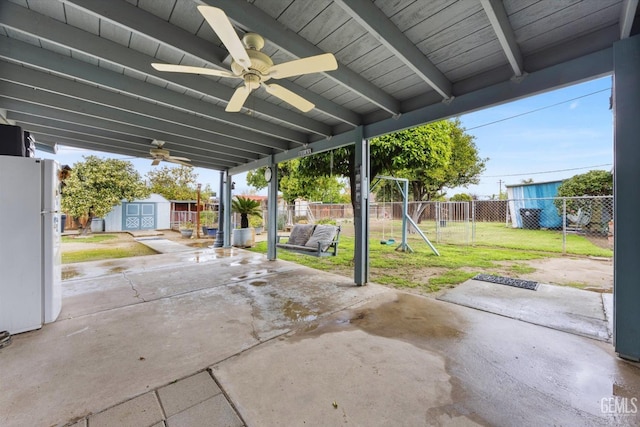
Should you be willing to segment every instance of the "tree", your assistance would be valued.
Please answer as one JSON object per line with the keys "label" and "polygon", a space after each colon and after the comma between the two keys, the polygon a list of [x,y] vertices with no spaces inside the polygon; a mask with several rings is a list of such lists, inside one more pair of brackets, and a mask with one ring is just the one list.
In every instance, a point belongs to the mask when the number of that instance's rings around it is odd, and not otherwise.
{"label": "tree", "polygon": [[[577,175],[564,181],[558,188],[557,197],[603,196],[613,195],[613,175],[611,172],[602,170],[593,170],[586,173]],[[591,210],[591,200],[581,199],[576,200],[567,200],[565,207],[567,212],[574,214],[580,209],[584,209]],[[560,215],[563,215],[563,201],[557,198],[554,202]],[[607,209],[611,217],[612,210],[612,206],[608,206]]]}
{"label": "tree", "polygon": [[[93,217],[104,217],[116,206],[120,205],[123,199],[130,201],[148,197],[150,192],[131,162],[117,159],[105,159],[94,156],[85,156],[83,161],[75,163],[69,176],[66,180],[62,200],[62,209],[76,219],[85,219],[88,225]],[[83,231],[87,232],[88,226]]]}
{"label": "tree", "polygon": [[[465,187],[479,182],[479,176],[484,170],[487,159],[480,158],[472,136],[466,133],[459,120],[455,119],[431,123],[426,125],[371,139],[370,174],[372,178],[382,173],[401,178],[407,178],[410,182],[410,199],[416,202],[428,201],[442,196],[445,188]],[[299,189],[303,187],[305,182],[316,183],[320,177],[343,176],[349,179],[350,188],[355,188],[355,146],[347,146],[300,159],[295,178]],[[412,216],[416,222],[426,207],[426,203],[412,204]],[[351,192],[351,203],[355,206],[355,192]],[[284,178],[279,182],[289,184]],[[383,192],[384,185],[378,188]],[[294,194],[304,194],[300,191]]]}
{"label": "tree", "polygon": [[[159,194],[168,200],[197,200],[197,186],[198,174],[194,172],[192,168],[180,165],[179,167],[173,167],[163,166],[150,171],[146,174],[151,192]],[[208,183],[202,190],[200,197],[203,202],[207,200],[213,193]]]}
{"label": "tree", "polygon": [[468,202],[473,200],[472,196],[471,196],[468,194],[463,193],[459,193],[457,194],[456,194],[449,199],[451,201],[464,201]]}
{"label": "tree", "polygon": [[[416,202],[430,201],[442,195],[445,188],[465,187],[479,182],[479,176],[484,170],[487,159],[480,158],[472,136],[467,134],[458,119],[437,122],[372,139],[370,168],[371,178],[383,173],[410,180],[410,199]],[[333,150],[333,173],[349,177],[351,188],[355,187],[355,151],[353,146]],[[301,171],[311,176],[328,176],[330,168],[330,156],[327,152],[317,155],[301,159]],[[417,203],[412,205],[412,217],[416,222],[426,207],[426,203]],[[383,191],[387,187],[382,186],[379,191]],[[355,196],[352,191],[352,205]]]}
{"label": "tree", "polygon": [[589,196],[604,196],[613,194],[613,176],[611,172],[602,170],[593,170],[586,173],[573,176],[573,177],[564,181],[558,188],[558,197],[564,197]]}
{"label": "tree", "polygon": [[260,208],[260,202],[249,198],[238,196],[232,200],[232,212],[239,213],[241,216],[241,228],[249,228],[249,216],[255,216],[261,218],[262,214]]}
{"label": "tree", "polygon": [[[333,203],[342,202],[344,198],[345,183],[340,181],[339,177],[333,176],[312,176],[300,172],[301,163],[299,159],[295,159],[287,162],[279,163],[278,168],[279,189],[282,193],[284,198],[288,203],[292,203],[298,198],[303,198],[312,201],[327,203]],[[266,187],[268,184],[264,177],[264,172],[265,168],[261,168],[249,172],[246,179],[248,184],[259,190]]]}

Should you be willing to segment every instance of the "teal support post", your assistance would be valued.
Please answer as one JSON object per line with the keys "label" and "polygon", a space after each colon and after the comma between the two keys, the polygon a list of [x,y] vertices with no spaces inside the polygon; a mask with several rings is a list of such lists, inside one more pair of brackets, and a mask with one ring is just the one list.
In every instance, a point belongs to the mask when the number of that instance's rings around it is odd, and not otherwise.
{"label": "teal support post", "polygon": [[268,246],[267,255],[268,260],[277,260],[277,255],[276,241],[277,239],[277,218],[278,214],[277,209],[278,181],[278,173],[277,164],[271,163],[269,167],[271,175],[268,185],[268,198],[267,237]]}
{"label": "teal support post", "polygon": [[360,126],[354,130],[355,148],[355,188],[351,190],[355,192],[354,218],[355,230],[355,237],[354,260],[355,264],[354,273],[354,283],[359,286],[367,284],[369,279],[369,181],[370,169],[369,144],[368,140],[364,139],[363,131],[363,127]]}
{"label": "teal support post", "polygon": [[621,358],[640,361],[640,286],[637,267],[640,251],[638,240],[640,233],[640,199],[638,195],[638,184],[640,180],[640,146],[639,141],[640,127],[640,34],[615,43],[613,48],[614,64],[614,234],[614,338],[615,350]]}
{"label": "teal support post", "polygon": [[[402,213],[402,242],[396,249],[404,252],[408,251],[413,252],[407,242],[407,233],[408,203],[408,181],[409,180],[406,179],[402,180],[403,184],[401,188],[402,198],[403,196]],[[399,181],[396,181],[396,183],[399,188]]]}
{"label": "teal support post", "polygon": [[232,231],[231,216],[232,215],[231,204],[232,191],[233,185],[232,176],[225,172],[224,199],[224,204],[225,208],[223,213],[224,217],[224,247],[226,248],[231,247],[231,235]]}

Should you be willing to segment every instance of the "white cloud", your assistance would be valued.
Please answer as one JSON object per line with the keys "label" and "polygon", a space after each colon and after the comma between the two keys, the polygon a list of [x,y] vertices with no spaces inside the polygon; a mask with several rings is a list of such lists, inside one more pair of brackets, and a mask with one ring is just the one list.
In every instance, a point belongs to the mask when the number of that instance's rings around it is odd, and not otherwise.
{"label": "white cloud", "polygon": [[574,110],[572,109],[576,109],[579,105],[579,102],[577,101],[575,101],[570,104],[569,109]]}

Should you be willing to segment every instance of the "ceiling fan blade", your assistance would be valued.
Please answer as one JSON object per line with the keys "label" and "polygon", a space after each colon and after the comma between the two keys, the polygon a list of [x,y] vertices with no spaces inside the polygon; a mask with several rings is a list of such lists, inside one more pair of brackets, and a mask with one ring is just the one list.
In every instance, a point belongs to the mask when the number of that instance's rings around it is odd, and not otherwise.
{"label": "ceiling fan blade", "polygon": [[197,8],[225,46],[236,63],[237,63],[247,71],[251,65],[251,61],[243,45],[231,23],[224,11],[215,7],[203,5],[199,5]]}
{"label": "ceiling fan blade", "polygon": [[157,166],[160,162],[161,160],[157,158],[153,159],[153,160],[151,165],[153,166]]}
{"label": "ceiling fan blade", "polygon": [[309,57],[300,59],[279,64],[272,66],[269,71],[270,76],[275,79],[279,79],[294,76],[320,72],[336,70],[338,66],[337,62],[333,54],[329,53]]}
{"label": "ceiling fan blade", "polygon": [[173,157],[163,159],[167,162],[178,164],[189,167],[194,167],[191,164]]}
{"label": "ceiling fan blade", "polygon": [[165,72],[188,73],[193,74],[208,75],[220,77],[232,77],[241,78],[235,75],[228,71],[212,69],[208,68],[191,66],[180,65],[160,63],[151,63],[153,68],[159,71]]}
{"label": "ceiling fan blade", "polygon": [[169,156],[168,158],[173,160],[177,160],[189,162],[190,160],[189,158],[177,156]]}
{"label": "ceiling fan blade", "polygon": [[279,85],[275,84],[269,84],[271,85],[264,84],[266,91],[270,94],[279,98],[293,106],[304,112],[308,112],[315,107],[315,105],[302,97],[287,89]]}
{"label": "ceiling fan blade", "polygon": [[243,106],[251,91],[248,87],[242,85],[237,88],[224,111],[231,112],[237,112],[241,111],[242,107]]}

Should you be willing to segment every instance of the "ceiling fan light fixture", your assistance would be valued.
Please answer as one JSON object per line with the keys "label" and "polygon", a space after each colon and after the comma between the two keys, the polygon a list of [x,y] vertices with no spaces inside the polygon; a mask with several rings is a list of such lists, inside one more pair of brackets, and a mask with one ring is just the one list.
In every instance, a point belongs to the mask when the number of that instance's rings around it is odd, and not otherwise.
{"label": "ceiling fan light fixture", "polygon": [[197,8],[228,50],[232,59],[230,67],[232,72],[221,70],[213,70],[209,68],[153,63],[152,67],[159,71],[178,72],[209,75],[224,77],[240,78],[244,80],[244,84],[237,88],[228,103],[225,112],[240,112],[250,93],[262,85],[269,94],[278,98],[303,112],[309,112],[315,105],[294,92],[279,85],[265,83],[270,79],[278,79],[334,70],[338,67],[335,57],[332,53],[327,53],[299,59],[275,65],[270,57],[261,51],[265,44],[265,40],[261,35],[249,32],[240,40],[231,22],[223,10],[215,7],[200,4]]}

